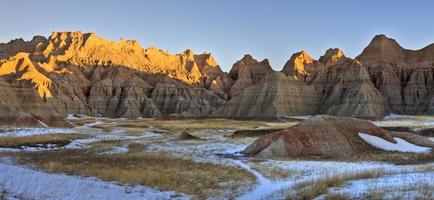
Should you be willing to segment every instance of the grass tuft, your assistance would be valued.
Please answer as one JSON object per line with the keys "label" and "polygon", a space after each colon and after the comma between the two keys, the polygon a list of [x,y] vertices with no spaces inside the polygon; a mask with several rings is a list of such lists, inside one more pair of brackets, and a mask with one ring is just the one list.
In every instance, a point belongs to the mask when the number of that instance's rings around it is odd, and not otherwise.
{"label": "grass tuft", "polygon": [[312,199],[319,196],[327,193],[328,188],[341,186],[346,182],[352,180],[368,179],[373,178],[377,178],[384,175],[386,173],[381,169],[376,169],[374,170],[370,170],[358,172],[349,172],[338,174],[327,174],[320,178],[316,180],[309,181],[298,183],[294,186],[296,190],[296,195],[297,199]]}
{"label": "grass tuft", "polygon": [[90,135],[82,134],[46,134],[44,135],[39,135],[20,137],[0,137],[0,147],[7,148],[11,148],[34,147],[45,147],[49,145],[49,144],[53,144],[59,147],[60,146],[64,146],[70,143],[71,140],[75,139],[79,139],[88,138],[89,136]]}

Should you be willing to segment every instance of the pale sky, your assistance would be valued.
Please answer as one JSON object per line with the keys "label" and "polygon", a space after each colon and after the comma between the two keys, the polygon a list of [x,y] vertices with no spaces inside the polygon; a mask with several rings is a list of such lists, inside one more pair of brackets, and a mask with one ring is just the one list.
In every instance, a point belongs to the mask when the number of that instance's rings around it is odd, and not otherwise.
{"label": "pale sky", "polygon": [[295,1],[285,0],[256,1],[252,0],[171,0],[78,0],[70,1],[48,0],[29,1],[23,0],[2,0],[0,4],[2,9],[0,13],[2,27],[0,33],[0,42],[7,42],[12,39],[20,37],[29,40],[35,35],[49,36],[52,31],[72,31],[95,32],[106,39],[117,40],[121,37],[138,40],[144,48],[152,45],[176,54],[190,47],[195,53],[212,52],[224,70],[228,71],[234,62],[247,53],[260,60],[268,58],[275,70],[280,70],[293,53],[305,50],[317,60],[327,48],[341,48],[347,56],[356,57],[376,34],[384,34],[395,39],[405,48],[418,49],[434,42],[434,1],[356,0],[340,0],[334,1],[316,0],[299,0]]}

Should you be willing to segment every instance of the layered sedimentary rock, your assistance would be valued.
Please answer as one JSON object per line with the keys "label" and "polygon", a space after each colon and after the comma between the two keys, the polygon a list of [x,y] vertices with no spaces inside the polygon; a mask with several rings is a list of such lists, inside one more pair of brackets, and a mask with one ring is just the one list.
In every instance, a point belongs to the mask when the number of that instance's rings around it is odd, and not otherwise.
{"label": "layered sedimentary rock", "polygon": [[48,39],[38,36],[28,42],[18,39],[5,44],[0,44],[0,78],[2,82],[2,96],[0,116],[3,124],[10,123],[25,126],[39,126],[44,123],[53,126],[65,126],[69,124],[63,120],[67,113],[73,113],[100,116],[117,117],[156,117],[172,115],[189,116],[206,116],[224,103],[223,99],[232,84],[232,80],[227,73],[222,71],[211,53],[196,55],[190,50],[174,55],[152,47],[144,50],[137,41],[121,39],[117,42],[106,40],[93,33],[69,32],[54,32]]}
{"label": "layered sedimentary rock", "polygon": [[244,89],[261,81],[264,77],[273,72],[268,60],[266,59],[260,62],[255,59],[250,55],[245,55],[243,58],[235,63],[229,73],[230,77],[234,80],[234,82],[230,89],[229,93],[231,98],[238,96]]}
{"label": "layered sedimentary rock", "polygon": [[377,151],[380,150],[370,144],[360,137],[359,133],[366,134],[377,137],[392,143],[396,143],[395,138],[400,138],[417,145],[429,148],[434,148],[434,143],[428,139],[409,133],[394,133],[380,128],[376,126],[369,121],[346,117],[321,116],[317,116],[313,118],[303,121],[296,125],[284,130],[262,136],[244,150],[243,153],[250,156],[256,156],[265,158],[282,157],[311,157],[334,158],[347,158],[359,154],[363,154],[370,151]]}
{"label": "layered sedimentary rock", "polygon": [[231,100],[213,114],[216,116],[246,118],[269,118],[282,116],[323,114],[343,116],[350,116],[375,119],[380,118],[389,113],[389,109],[384,99],[371,81],[369,73],[366,69],[360,62],[346,58],[341,50],[337,49],[329,49],[319,61],[313,59],[304,51],[294,54],[286,64],[282,71],[283,73],[278,72],[272,73],[257,84],[244,89],[237,97]]}
{"label": "layered sedimentary rock", "polygon": [[93,33],[69,32],[55,32],[49,37],[36,36],[30,41],[16,39],[0,45],[0,125],[28,126],[70,126],[63,118],[69,113],[111,117],[164,117],[169,116],[188,117],[274,118],[282,116],[326,114],[367,118],[379,118],[391,112],[409,114],[434,114],[434,45],[415,51],[402,48],[397,42],[382,35],[376,36],[360,56],[355,59],[347,58],[340,49],[329,49],[316,61],[304,51],[294,54],[287,62],[281,72],[274,72],[266,58],[260,62],[248,54],[235,63],[229,73],[223,72],[211,53],[195,54],[188,49],[178,54],[172,54],[154,47],[144,49],[137,41],[122,39],[115,41],[106,40]]}
{"label": "layered sedimentary rock", "polygon": [[328,67],[326,71],[319,74],[312,84],[316,87],[321,96],[321,102],[319,106],[319,113],[323,114],[343,116],[349,116],[367,118],[380,118],[390,112],[389,109],[384,99],[371,81],[369,74],[364,66],[360,62],[352,60],[348,60],[341,63]]}
{"label": "layered sedimentary rock", "polygon": [[287,61],[282,70],[282,72],[288,76],[292,76],[297,78],[299,80],[310,83],[316,77],[318,72],[322,70],[323,67],[324,69],[324,64],[315,60],[305,51],[301,51],[292,55],[290,59]]}
{"label": "layered sedimentary rock", "polygon": [[237,97],[231,100],[214,112],[215,117],[216,116],[242,118],[275,118],[280,116],[301,115],[312,115],[317,113],[317,109],[320,99],[313,87],[297,80],[293,77],[289,77],[280,72],[273,72],[268,75],[260,82],[243,90]]}
{"label": "layered sedimentary rock", "polygon": [[386,100],[392,112],[404,114],[433,114],[432,104],[434,96],[434,45],[430,45],[420,50],[408,50],[403,48],[394,40],[378,34],[357,58],[361,62],[368,68],[372,81]]}

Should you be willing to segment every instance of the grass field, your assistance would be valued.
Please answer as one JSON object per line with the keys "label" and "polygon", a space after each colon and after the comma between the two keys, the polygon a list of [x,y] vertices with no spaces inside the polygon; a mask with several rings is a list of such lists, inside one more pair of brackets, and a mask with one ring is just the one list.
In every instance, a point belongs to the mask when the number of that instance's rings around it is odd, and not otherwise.
{"label": "grass field", "polygon": [[56,173],[65,173],[83,176],[92,176],[100,178],[104,180],[113,181],[129,184],[138,184],[166,190],[170,190],[195,196],[200,199],[205,199],[214,196],[218,196],[220,192],[225,191],[236,196],[240,187],[247,185],[253,185],[255,180],[254,176],[243,170],[236,167],[217,165],[209,163],[198,163],[191,160],[178,159],[174,158],[168,154],[160,153],[143,153],[115,154],[109,156],[98,154],[83,150],[74,151],[70,150],[62,150],[27,154],[29,153],[16,154],[15,156],[19,163],[34,165],[46,171]]}

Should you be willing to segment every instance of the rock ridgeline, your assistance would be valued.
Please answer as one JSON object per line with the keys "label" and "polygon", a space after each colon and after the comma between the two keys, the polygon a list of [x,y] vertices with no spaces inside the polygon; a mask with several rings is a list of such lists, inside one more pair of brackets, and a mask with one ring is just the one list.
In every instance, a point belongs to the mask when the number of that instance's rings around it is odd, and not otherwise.
{"label": "rock ridgeline", "polygon": [[280,72],[273,71],[267,59],[260,62],[248,54],[235,63],[229,73],[223,72],[211,53],[195,54],[189,49],[175,55],[152,47],[143,49],[137,41],[121,39],[117,41],[106,40],[93,33],[69,32],[55,32],[48,38],[36,36],[30,41],[18,39],[0,45],[0,124],[16,126],[68,126],[64,118],[69,113],[113,117],[219,117],[242,118],[274,118],[282,116],[323,114],[369,118],[380,118],[389,112],[411,114],[434,114],[434,45],[415,51],[404,49],[393,40],[382,35],[376,36],[360,55],[355,59],[347,58],[340,49],[330,49],[318,60],[313,59],[304,51],[294,54],[288,61]]}

